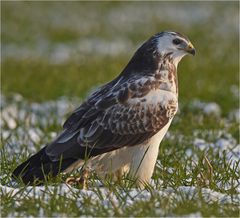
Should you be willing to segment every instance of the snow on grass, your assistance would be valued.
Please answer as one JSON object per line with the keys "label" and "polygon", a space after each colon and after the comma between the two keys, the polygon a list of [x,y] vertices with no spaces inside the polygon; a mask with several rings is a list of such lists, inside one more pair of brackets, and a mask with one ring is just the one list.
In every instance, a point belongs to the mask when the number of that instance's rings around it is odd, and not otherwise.
{"label": "snow on grass", "polygon": [[[226,157],[233,167],[238,161],[239,163],[240,155],[240,145],[238,144],[236,139],[229,133],[227,133],[222,130],[218,131],[212,132],[206,132],[205,134],[203,130],[200,134],[205,138],[201,138],[195,137],[193,142],[194,146],[199,149],[203,151],[203,150],[212,149],[219,154],[219,157],[223,157],[225,151],[226,153]],[[216,138],[210,138],[209,140],[203,139],[206,138],[207,135],[209,139],[209,134],[211,137],[211,133]],[[195,131],[195,135],[199,135],[199,132]]]}
{"label": "snow on grass", "polygon": [[13,44],[7,45],[3,53],[3,58],[15,58],[20,60],[31,59],[36,59],[43,58],[48,53],[48,60],[50,63],[57,64],[63,63],[71,60],[71,61],[75,60],[76,62],[80,60],[82,56],[95,55],[108,56],[106,55],[116,56],[120,54],[127,54],[132,51],[133,47],[132,43],[126,39],[115,39],[110,41],[99,38],[88,38],[86,39],[82,39],[81,41],[77,41],[73,43],[59,43],[52,45],[44,46],[41,41],[40,44],[36,44],[35,46],[27,46],[29,45],[22,46]]}
{"label": "snow on grass", "polygon": [[[62,182],[43,186],[33,187],[32,186],[22,187],[18,184],[11,181],[11,176],[12,168],[9,172],[5,163],[1,163],[6,173],[1,173],[1,183],[0,187],[2,195],[8,199],[11,198],[17,199],[15,207],[22,207],[25,203],[25,199],[40,199],[47,204],[53,198],[64,198],[77,202],[78,208],[85,207],[89,201],[93,204],[99,205],[109,211],[110,216],[114,216],[116,209],[119,214],[124,214],[128,208],[141,204],[149,203],[153,201],[156,208],[154,214],[160,217],[167,212],[162,206],[166,200],[173,205],[177,205],[190,199],[192,202],[201,200],[207,204],[232,205],[238,205],[240,196],[239,180],[236,177],[239,166],[240,147],[233,135],[226,130],[228,129],[206,130],[197,129],[192,132],[192,136],[190,137],[178,132],[169,131],[166,136],[166,141],[172,145],[164,148],[164,153],[158,161],[155,171],[159,171],[162,177],[153,179],[148,189],[141,190],[134,188],[125,188],[121,186],[116,186],[113,190],[106,185],[99,183],[92,178],[95,181],[90,185],[88,190],[84,190],[68,186]],[[1,135],[3,142],[4,154],[3,159],[9,163],[13,160],[19,162],[18,157],[25,161],[27,156],[34,153],[51,140],[57,135],[57,129],[61,130],[61,126],[66,117],[80,103],[80,99],[67,99],[65,96],[54,101],[49,101],[41,103],[28,102],[21,95],[15,95],[9,98],[1,95],[1,110],[2,108],[1,124],[2,130]],[[235,176],[214,181],[212,183],[216,182],[215,189],[210,187],[210,181],[203,186],[191,181],[198,180],[199,173],[194,173],[198,168],[198,164],[201,158],[201,152],[208,154],[211,149],[213,162],[224,160],[229,168],[227,169],[235,172]],[[184,178],[179,178],[178,166],[169,164],[165,170],[166,163],[161,158],[168,158],[171,163],[175,161],[174,153],[178,154],[181,150],[185,150],[178,158],[177,165],[186,167]],[[201,214],[199,211],[195,213],[186,213],[189,217]],[[218,169],[213,168],[213,173],[216,177],[219,174]],[[170,182],[166,183],[168,175],[171,178],[175,185]],[[177,146],[180,150],[175,153],[173,149]],[[90,211],[94,212],[94,208],[90,207]],[[191,160],[188,162],[180,163],[185,160]],[[166,174],[161,173],[164,169]],[[39,211],[38,215],[44,212]],[[193,177],[197,175],[197,179]]]}
{"label": "snow on grass", "polygon": [[215,102],[203,102],[199,100],[193,100],[191,103],[191,105],[192,109],[196,109],[201,110],[204,114],[209,115],[214,115],[218,117],[220,117],[221,113],[221,109],[219,105]]}
{"label": "snow on grass", "polygon": [[7,127],[12,130],[16,128],[18,123],[20,123],[28,126],[36,126],[39,124],[45,126],[55,123],[61,125],[64,120],[63,120],[67,113],[72,112],[76,108],[80,101],[79,99],[74,99],[68,100],[63,97],[55,101],[47,101],[43,103],[34,103],[36,102],[31,103],[27,102],[23,99],[19,100],[15,100],[21,95],[17,94],[18,95],[13,95],[12,99],[8,100],[8,104],[7,104],[4,96],[1,96],[1,126]]}
{"label": "snow on grass", "polygon": [[[98,187],[97,190],[91,189],[86,190],[84,189],[78,189],[64,184],[56,186],[36,186],[38,187],[29,186],[25,188],[14,188],[6,186],[0,185],[0,190],[1,188],[3,194],[9,194],[14,197],[25,198],[26,196],[30,197],[44,197],[46,201],[51,193],[56,193],[60,196],[71,198],[80,202],[85,198],[88,197],[95,201],[102,201],[99,195],[100,195],[105,199],[102,203],[109,206],[112,203],[109,201],[113,201],[118,206],[120,206],[119,198],[116,194],[124,195],[124,190],[121,190],[117,193],[112,193],[108,188],[102,187]],[[137,201],[148,200],[150,199],[152,195],[158,195],[162,197],[168,197],[171,201],[175,200],[180,201],[184,196],[193,199],[199,196],[199,193],[203,197],[206,202],[210,203],[217,202],[222,204],[233,203],[238,204],[240,199],[240,193],[231,196],[218,192],[212,190],[207,188],[198,188],[194,186],[180,186],[176,188],[171,187],[158,190],[153,190],[150,192],[146,190],[141,190],[133,188],[129,191],[125,200],[125,206],[129,206]],[[76,199],[76,195],[79,197]]]}
{"label": "snow on grass", "polygon": [[[50,62],[59,63],[74,59],[79,60],[80,54],[89,55],[111,55],[126,54],[134,48],[132,41],[123,35],[146,35],[146,33],[154,33],[154,31],[162,31],[161,26],[157,23],[158,29],[151,25],[157,21],[164,23],[176,23],[187,32],[193,26],[198,25],[202,26],[211,19],[216,23],[212,29],[209,37],[215,37],[227,39],[238,32],[238,28],[234,23],[235,21],[237,25],[237,13],[234,5],[224,6],[219,7],[217,11],[225,16],[213,16],[216,12],[214,4],[208,3],[198,4],[197,8],[192,4],[178,3],[174,2],[170,3],[158,2],[151,2],[151,4],[133,2],[135,3],[113,5],[104,11],[103,17],[101,8],[104,8],[104,4],[96,3],[85,4],[84,6],[72,4],[68,4],[69,10],[65,10],[65,7],[57,4],[53,4],[49,7],[43,4],[38,4],[31,3],[27,9],[23,4],[13,5],[6,5],[11,8],[8,15],[10,19],[5,19],[3,27],[3,39],[7,42],[2,45],[3,54],[1,58],[29,59],[27,58],[44,58],[48,54],[47,58]],[[16,30],[19,28],[16,23],[16,19],[23,23],[26,22],[21,34],[16,34]],[[221,55],[221,47],[214,46],[215,54]],[[28,38],[29,30],[31,35],[31,42]],[[99,37],[93,38],[93,33]],[[31,25],[31,28],[24,30]],[[17,12],[22,10],[22,14]],[[99,10],[95,10],[96,6]],[[232,34],[224,34],[226,32]],[[117,38],[118,34],[121,38]],[[108,40],[103,39],[108,37]]]}

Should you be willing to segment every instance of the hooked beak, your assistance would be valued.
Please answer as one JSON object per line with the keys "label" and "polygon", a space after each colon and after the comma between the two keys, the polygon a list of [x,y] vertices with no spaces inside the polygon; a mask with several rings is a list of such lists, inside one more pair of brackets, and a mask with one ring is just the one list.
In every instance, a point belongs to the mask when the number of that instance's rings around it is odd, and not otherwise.
{"label": "hooked beak", "polygon": [[192,44],[189,42],[189,43],[184,49],[186,52],[194,56],[196,52],[196,51]]}

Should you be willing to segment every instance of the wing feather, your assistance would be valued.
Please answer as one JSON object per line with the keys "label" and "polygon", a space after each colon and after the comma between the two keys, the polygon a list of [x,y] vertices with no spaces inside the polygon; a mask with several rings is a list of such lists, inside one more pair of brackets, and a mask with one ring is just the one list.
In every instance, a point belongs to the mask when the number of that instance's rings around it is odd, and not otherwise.
{"label": "wing feather", "polygon": [[[89,99],[78,108],[74,112],[67,120],[64,125],[65,131],[51,144],[47,147],[46,151],[54,158],[60,158],[60,153],[64,158],[68,158],[73,155],[83,159],[86,152],[88,156],[94,156],[125,146],[133,146],[144,142],[149,139],[168,123],[177,110],[177,101],[176,96],[172,93],[160,90],[155,88],[155,81],[151,78],[140,78],[142,79],[128,81],[123,83],[117,83],[117,85],[113,83],[108,84],[101,88],[91,95]],[[55,147],[58,151],[54,153]]]}

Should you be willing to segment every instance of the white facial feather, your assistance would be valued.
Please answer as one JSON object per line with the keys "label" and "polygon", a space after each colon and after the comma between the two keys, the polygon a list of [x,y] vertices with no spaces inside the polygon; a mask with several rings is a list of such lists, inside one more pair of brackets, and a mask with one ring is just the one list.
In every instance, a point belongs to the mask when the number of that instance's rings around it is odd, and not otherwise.
{"label": "white facial feather", "polygon": [[168,53],[172,52],[172,53],[171,57],[173,58],[173,62],[177,69],[177,66],[181,59],[187,54],[184,50],[180,50],[178,49],[178,45],[176,45],[173,43],[173,39],[178,38],[185,42],[187,44],[189,43],[186,39],[177,35],[173,32],[166,32],[166,33],[158,38],[157,47],[159,54],[164,55]]}

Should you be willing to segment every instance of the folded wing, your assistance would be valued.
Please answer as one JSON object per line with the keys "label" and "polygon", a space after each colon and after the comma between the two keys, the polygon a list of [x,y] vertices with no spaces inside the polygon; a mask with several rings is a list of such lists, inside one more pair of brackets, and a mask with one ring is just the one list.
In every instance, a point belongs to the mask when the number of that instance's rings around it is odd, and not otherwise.
{"label": "folded wing", "polygon": [[176,112],[177,108],[177,100],[174,94],[165,90],[156,89],[156,82],[151,78],[142,78],[137,80],[133,80],[121,83],[111,83],[104,86],[91,95],[89,99],[80,106],[67,120],[64,125],[64,130],[57,139],[47,146],[46,151],[47,155],[53,160],[58,160],[61,158],[70,158],[83,159],[87,157],[95,156],[110,151],[126,146],[133,146],[144,142],[149,139],[166,125]]}

